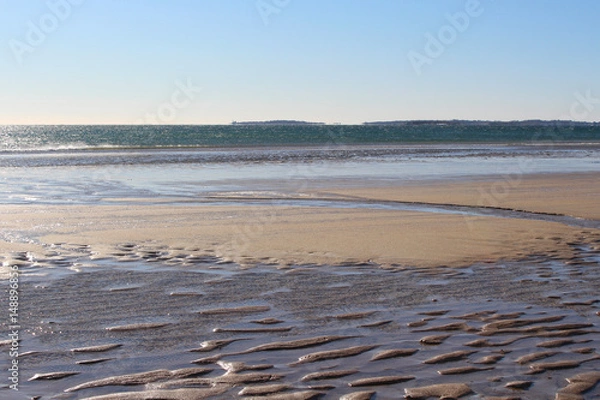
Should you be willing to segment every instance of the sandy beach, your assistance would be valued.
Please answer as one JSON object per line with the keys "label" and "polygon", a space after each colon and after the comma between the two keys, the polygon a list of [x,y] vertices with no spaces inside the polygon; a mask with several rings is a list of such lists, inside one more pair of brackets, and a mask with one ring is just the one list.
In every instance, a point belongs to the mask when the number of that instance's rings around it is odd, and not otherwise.
{"label": "sandy beach", "polygon": [[[336,264],[370,262],[384,266],[464,266],[483,261],[514,260],[534,254],[548,254],[572,257],[572,242],[590,243],[598,238],[598,230],[571,226],[550,220],[530,220],[531,216],[502,217],[493,213],[495,208],[525,211],[543,218],[554,214],[600,221],[600,181],[594,173],[585,174],[527,175],[510,184],[503,176],[446,182],[426,182],[401,186],[319,190],[307,193],[292,193],[283,200],[302,199],[307,205],[289,206],[279,198],[256,195],[250,200],[263,200],[251,206],[239,206],[247,198],[221,193],[215,199],[229,201],[227,205],[185,201],[175,204],[147,204],[147,200],[131,201],[127,205],[77,206],[3,206],[1,226],[7,231],[32,232],[39,243],[0,242],[2,254],[12,250],[27,251],[56,243],[73,243],[90,245],[100,256],[109,255],[118,244],[129,243],[199,249],[224,259],[250,265],[267,261],[274,264]],[[397,210],[350,208],[322,205],[316,201],[328,199],[363,203],[392,202],[466,206],[476,208],[483,206],[484,215],[454,214],[413,210]]]}
{"label": "sandy beach", "polygon": [[144,399],[251,398],[280,399],[341,398],[349,399],[438,398],[591,398],[598,393],[600,299],[598,295],[600,250],[600,183],[597,174],[526,175],[510,180],[502,176],[435,182],[428,181],[392,187],[337,187],[278,195],[254,193],[252,198],[225,192],[204,199],[163,202],[159,199],[113,200],[114,205],[15,205],[1,206],[3,238],[0,247],[5,277],[17,265],[21,278],[21,359],[22,393],[58,399]]}

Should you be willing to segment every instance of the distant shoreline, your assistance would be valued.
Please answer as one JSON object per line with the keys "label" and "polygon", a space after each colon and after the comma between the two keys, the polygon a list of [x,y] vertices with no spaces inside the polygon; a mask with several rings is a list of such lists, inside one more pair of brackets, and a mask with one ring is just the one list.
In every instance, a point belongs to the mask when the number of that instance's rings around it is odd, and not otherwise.
{"label": "distant shoreline", "polygon": [[284,120],[248,121],[234,121],[229,124],[160,124],[156,125],[152,124],[0,124],[0,127],[18,127],[67,126],[71,127],[82,126],[102,126],[109,127],[132,126],[208,126],[294,126],[407,126],[456,126],[475,127],[479,126],[490,127],[594,127],[600,126],[600,121],[551,120],[545,120],[532,119],[528,120],[512,120],[508,121],[496,120],[401,120],[379,121],[368,121],[356,124],[315,122],[314,121]]}
{"label": "distant shoreline", "polygon": [[262,125],[271,126],[284,125],[288,126],[305,125],[349,126],[357,125],[394,126],[500,126],[533,127],[539,126],[548,127],[592,126],[600,126],[600,121],[594,122],[566,120],[542,120],[535,119],[531,120],[518,120],[508,121],[486,120],[404,120],[382,121],[368,121],[361,124],[341,124],[339,123],[329,124],[322,122],[291,120],[244,121],[233,121],[230,125]]}

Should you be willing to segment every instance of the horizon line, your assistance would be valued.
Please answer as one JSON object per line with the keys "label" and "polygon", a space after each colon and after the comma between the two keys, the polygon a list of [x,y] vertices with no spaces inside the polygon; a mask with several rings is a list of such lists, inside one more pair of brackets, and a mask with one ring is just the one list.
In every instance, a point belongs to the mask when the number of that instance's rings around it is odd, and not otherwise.
{"label": "horizon line", "polygon": [[501,120],[471,119],[409,119],[405,120],[383,120],[365,121],[361,123],[331,123],[316,121],[292,120],[267,120],[245,121],[233,121],[230,123],[191,123],[169,124],[147,124],[125,123],[90,123],[86,124],[78,123],[60,123],[56,124],[48,123],[34,123],[30,124],[14,123],[0,123],[0,126],[226,126],[262,124],[277,125],[293,125],[342,126],[363,126],[369,124],[385,124],[419,122],[435,123],[452,122],[506,123],[538,122],[541,123],[559,123],[596,124],[600,124],[600,120],[595,121],[591,120],[546,119],[523,119]]}

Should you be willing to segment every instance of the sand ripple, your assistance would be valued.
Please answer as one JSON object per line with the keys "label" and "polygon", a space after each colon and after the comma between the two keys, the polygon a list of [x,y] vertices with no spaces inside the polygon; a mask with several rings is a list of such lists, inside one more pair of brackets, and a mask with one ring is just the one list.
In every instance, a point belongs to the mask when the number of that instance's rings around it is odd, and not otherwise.
{"label": "sand ripple", "polygon": [[104,352],[123,346],[120,344],[106,344],[108,345],[103,345],[93,346],[78,348],[71,349],[71,351],[77,353],[98,352]]}
{"label": "sand ripple", "polygon": [[66,389],[65,392],[72,392],[89,388],[95,388],[105,386],[134,385],[140,385],[172,378],[180,378],[188,376],[194,376],[206,374],[211,371],[210,369],[196,368],[188,368],[174,371],[162,370],[151,371],[135,374],[117,376],[91,381]]}
{"label": "sand ripple", "polygon": [[364,346],[355,346],[341,349],[318,352],[307,354],[300,357],[296,363],[290,365],[296,365],[321,361],[326,360],[342,358],[349,357],[363,353],[373,349],[378,346],[366,345]]}
{"label": "sand ripple", "polygon": [[[51,279],[41,274],[21,277],[27,296],[23,311],[20,364],[24,373],[23,393],[72,400],[84,398],[96,400],[237,398],[286,399],[338,398],[348,400],[406,398],[458,398],[470,395],[485,399],[534,398],[579,399],[597,396],[600,364],[600,322],[596,292],[600,278],[593,266],[579,262],[568,264],[546,258],[505,265],[479,265],[467,270],[440,268],[435,272],[396,269],[384,270],[372,265],[349,264],[343,267],[307,265],[279,269],[268,266],[241,269],[236,263],[221,263],[217,257],[203,256],[200,249],[151,249],[150,245],[126,244],[115,250],[116,258],[101,260],[87,273],[70,272]],[[67,246],[62,260],[58,245],[44,262],[58,269],[88,262],[89,247]],[[32,262],[31,255],[21,254],[16,261],[25,264]],[[580,258],[587,263],[590,249],[583,249]],[[2,340],[0,346],[9,347],[13,343]],[[110,290],[106,288],[136,288],[132,290]],[[90,354],[101,354],[107,357],[90,358]]]}
{"label": "sand ripple", "polygon": [[472,391],[470,387],[463,383],[447,383],[445,384],[438,384],[426,386],[410,388],[405,388],[406,398],[409,399],[426,399],[432,397],[436,397],[442,399],[452,399],[461,397],[471,393]]}

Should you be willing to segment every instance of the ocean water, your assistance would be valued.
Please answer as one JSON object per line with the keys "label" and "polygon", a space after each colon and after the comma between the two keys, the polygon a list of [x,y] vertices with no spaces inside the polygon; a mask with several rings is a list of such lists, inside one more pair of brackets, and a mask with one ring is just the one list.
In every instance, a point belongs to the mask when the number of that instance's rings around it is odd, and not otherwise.
{"label": "ocean water", "polygon": [[405,126],[247,125],[225,126],[0,126],[0,204],[59,203],[99,203],[126,199],[185,198],[189,200],[202,199],[217,192],[271,191],[282,193],[336,186],[401,184],[424,179],[452,179],[478,175],[600,171],[600,126],[463,126],[441,125]]}
{"label": "ocean water", "polygon": [[255,125],[161,126],[150,125],[142,126],[0,126],[0,152],[35,150],[141,148],[178,148],[187,147],[226,148],[235,147],[327,146],[379,144],[434,143],[523,143],[600,141],[600,124],[588,125],[575,124],[571,125],[534,124],[520,126],[516,124],[464,124],[456,125],[444,123],[431,124],[401,125]]}

